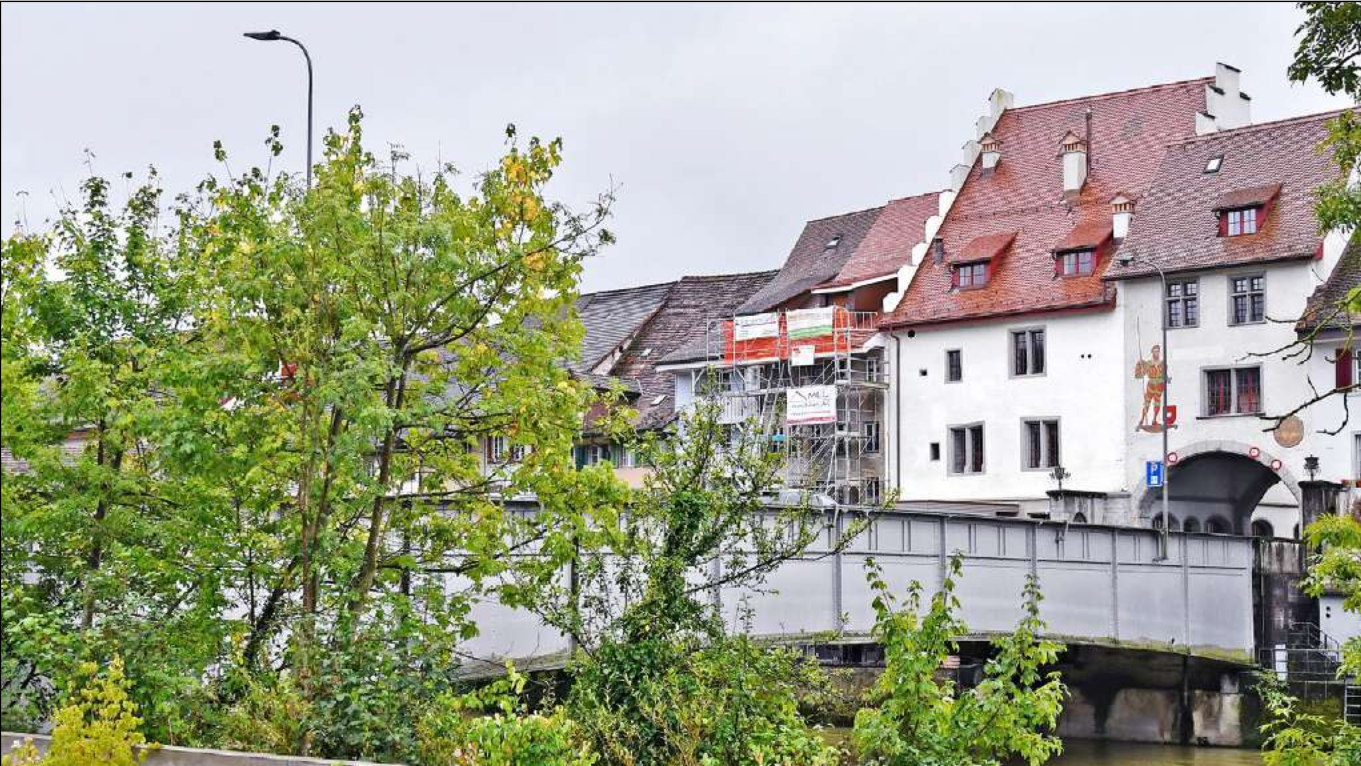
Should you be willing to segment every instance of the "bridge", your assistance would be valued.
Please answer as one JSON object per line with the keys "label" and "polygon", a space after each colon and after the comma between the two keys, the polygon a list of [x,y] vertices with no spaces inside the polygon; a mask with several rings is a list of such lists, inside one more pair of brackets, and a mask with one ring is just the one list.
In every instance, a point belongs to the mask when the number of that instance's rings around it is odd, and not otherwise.
{"label": "bridge", "polygon": [[[872,595],[865,579],[865,559],[873,558],[894,590],[904,594],[912,581],[920,582],[928,595],[939,589],[952,553],[961,554],[964,568],[956,586],[963,617],[975,638],[1009,632],[1021,616],[1022,590],[1027,574],[1037,575],[1044,598],[1041,611],[1051,637],[1072,644],[1089,644],[1186,654],[1244,665],[1252,662],[1254,647],[1254,542],[1250,537],[1171,532],[1167,558],[1160,558],[1160,532],[1148,529],[918,511],[888,510],[873,513],[869,526],[838,552],[830,548],[852,521],[853,513],[827,511],[827,534],[802,557],[785,563],[758,589],[725,588],[711,595],[731,629],[778,640],[800,641],[836,634],[838,641],[867,641],[873,625]],[[490,658],[539,659],[538,665],[567,657],[568,638],[527,613],[484,601],[472,611],[482,633],[463,647],[472,655]]]}

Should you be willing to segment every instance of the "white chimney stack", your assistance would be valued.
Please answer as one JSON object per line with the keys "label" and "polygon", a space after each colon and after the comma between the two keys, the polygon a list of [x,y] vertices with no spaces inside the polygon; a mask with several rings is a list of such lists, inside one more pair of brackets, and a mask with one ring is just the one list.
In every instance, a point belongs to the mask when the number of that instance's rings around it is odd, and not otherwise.
{"label": "white chimney stack", "polygon": [[1134,202],[1131,198],[1123,193],[1119,193],[1111,200],[1112,212],[1112,223],[1113,229],[1112,234],[1115,239],[1123,239],[1127,236],[1133,216]]}
{"label": "white chimney stack", "polygon": [[987,171],[995,168],[1000,160],[1000,143],[989,133],[982,138],[980,142],[981,155],[982,159],[982,168]]}
{"label": "white chimney stack", "polygon": [[1240,90],[1241,70],[1223,63],[1217,63],[1213,84],[1207,84],[1205,88],[1205,109],[1196,115],[1196,134],[1201,135],[1216,132],[1220,130],[1237,128],[1251,124],[1251,98]]}
{"label": "white chimney stack", "polygon": [[1063,138],[1061,151],[1063,175],[1063,187],[1065,192],[1079,192],[1085,183],[1088,169],[1087,156],[1088,148],[1084,140],[1070,131]]}

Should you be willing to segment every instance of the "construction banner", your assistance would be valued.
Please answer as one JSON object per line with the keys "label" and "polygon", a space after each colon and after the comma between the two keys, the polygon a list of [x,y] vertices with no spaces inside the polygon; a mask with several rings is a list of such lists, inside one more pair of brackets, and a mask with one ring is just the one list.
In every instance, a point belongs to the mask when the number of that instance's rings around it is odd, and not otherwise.
{"label": "construction banner", "polygon": [[806,425],[835,423],[837,419],[837,402],[836,385],[815,385],[789,389],[787,394],[786,425]]}
{"label": "construction banner", "polygon": [[825,307],[790,311],[787,315],[787,335],[792,340],[822,337],[831,335],[833,331],[835,307]]}
{"label": "construction banner", "polygon": [[738,342],[760,338],[773,338],[779,336],[780,327],[779,314],[773,312],[746,316],[739,316],[734,319],[733,339]]}

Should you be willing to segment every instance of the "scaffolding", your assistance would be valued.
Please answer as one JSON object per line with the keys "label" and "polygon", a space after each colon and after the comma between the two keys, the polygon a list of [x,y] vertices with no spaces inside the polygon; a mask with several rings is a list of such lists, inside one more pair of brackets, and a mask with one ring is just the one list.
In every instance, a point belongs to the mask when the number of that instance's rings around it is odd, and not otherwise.
{"label": "scaffolding", "polygon": [[[775,449],[784,453],[783,488],[840,505],[876,504],[882,498],[884,437],[882,415],[889,370],[880,349],[866,347],[877,332],[878,313],[831,308],[782,311],[710,322],[706,332],[710,369],[709,392],[720,401],[720,418],[727,427],[753,429]],[[738,325],[760,325],[754,334],[744,334]]]}

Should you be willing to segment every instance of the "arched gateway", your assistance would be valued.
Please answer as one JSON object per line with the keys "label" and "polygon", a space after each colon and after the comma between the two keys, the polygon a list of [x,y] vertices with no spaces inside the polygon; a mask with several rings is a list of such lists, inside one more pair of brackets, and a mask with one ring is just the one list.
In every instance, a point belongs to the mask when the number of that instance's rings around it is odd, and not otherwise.
{"label": "arched gateway", "polygon": [[[1294,498],[1297,507],[1302,506],[1302,493],[1298,482],[1282,460],[1254,446],[1232,441],[1203,441],[1175,450],[1168,462],[1170,512],[1173,519],[1198,530],[1226,532],[1248,536],[1253,533],[1252,516],[1265,495],[1277,483],[1282,484]],[[1143,487],[1137,503],[1140,521],[1151,526],[1161,515],[1161,489]]]}

